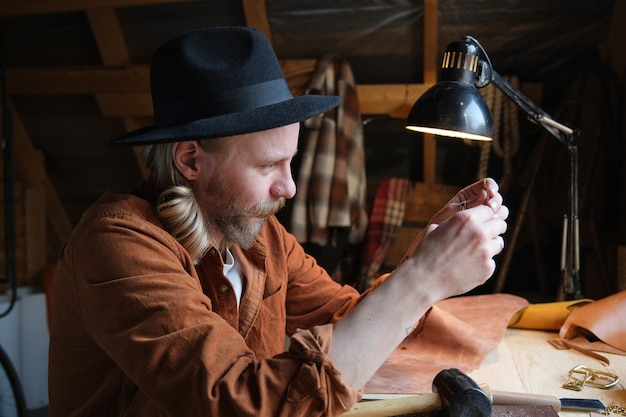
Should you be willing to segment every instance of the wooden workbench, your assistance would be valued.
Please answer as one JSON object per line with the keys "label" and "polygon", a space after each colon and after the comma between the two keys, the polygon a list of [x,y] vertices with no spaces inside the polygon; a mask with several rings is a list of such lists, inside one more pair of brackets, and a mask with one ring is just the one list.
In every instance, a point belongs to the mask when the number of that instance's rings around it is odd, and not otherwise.
{"label": "wooden workbench", "polygon": [[[611,361],[608,366],[598,360],[573,350],[558,350],[547,341],[558,338],[558,334],[540,331],[511,329],[507,329],[506,333],[496,349],[487,356],[479,368],[468,373],[479,384],[487,383],[492,390],[513,391],[573,398],[593,398],[601,400],[605,406],[612,402],[626,406],[626,356],[604,353],[600,353]],[[569,370],[578,365],[585,365],[590,368],[609,372],[620,376],[620,381],[615,387],[606,390],[585,386],[580,392],[561,387],[567,380]],[[558,415],[572,417],[589,414],[562,410]],[[615,417],[620,417],[616,414],[611,415]]]}
{"label": "wooden workbench", "polygon": [[[606,407],[612,402],[626,407],[626,356],[604,353],[600,353],[610,361],[609,366],[599,360],[573,350],[558,350],[550,344],[549,340],[558,339],[558,333],[531,330],[507,329],[499,344],[484,360],[480,367],[467,373],[478,384],[486,384],[491,390],[519,392],[535,394],[551,395],[560,398],[585,398],[600,399]],[[563,388],[563,384],[567,381],[570,369],[582,364],[589,368],[615,374],[620,377],[620,382],[612,388],[607,390],[591,387],[585,387],[580,391]],[[364,399],[395,399],[408,394],[365,394]],[[588,417],[590,412],[568,411],[559,411],[560,417]],[[618,414],[610,414],[610,417],[623,417]]]}

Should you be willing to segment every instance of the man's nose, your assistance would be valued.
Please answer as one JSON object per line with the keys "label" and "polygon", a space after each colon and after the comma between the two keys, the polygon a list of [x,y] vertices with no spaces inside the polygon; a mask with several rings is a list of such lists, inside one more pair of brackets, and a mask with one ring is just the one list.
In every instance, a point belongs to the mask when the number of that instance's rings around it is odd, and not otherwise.
{"label": "man's nose", "polygon": [[283,197],[287,199],[290,199],[294,197],[296,193],[296,185],[289,169],[281,178],[280,180],[275,183],[272,187],[271,192],[273,196],[279,197]]}

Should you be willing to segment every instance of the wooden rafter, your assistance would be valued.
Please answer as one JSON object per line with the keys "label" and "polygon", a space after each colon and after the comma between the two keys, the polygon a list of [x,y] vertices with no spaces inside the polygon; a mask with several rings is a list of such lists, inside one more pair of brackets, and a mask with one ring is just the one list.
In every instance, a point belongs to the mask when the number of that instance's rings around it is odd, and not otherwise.
{"label": "wooden rafter", "polygon": [[[16,2],[12,0],[0,0],[0,16],[27,15],[85,10],[104,66],[88,68],[11,68],[7,69],[8,89],[12,95],[33,94],[96,94],[98,102],[105,106],[102,113],[106,116],[125,117],[150,117],[152,110],[148,97],[150,88],[148,65],[134,65],[130,60],[127,48],[114,8],[178,2],[183,0],[90,0],[87,4],[82,0],[43,0],[35,2]],[[425,84],[360,85],[358,93],[361,111],[368,114],[390,114],[396,117],[406,117],[409,106],[433,81],[425,81]],[[271,32],[265,0],[241,0],[247,25],[261,29],[271,41]],[[302,94],[302,78],[312,71],[315,60],[282,60],[281,64],[294,95]],[[432,23],[435,14],[435,28],[428,29],[425,44],[429,51],[436,53],[436,46],[430,47],[436,32],[436,0],[426,0],[427,21]],[[433,74],[433,69],[425,68],[425,74]],[[134,121],[125,125],[137,125]]]}
{"label": "wooden rafter", "polygon": [[87,0],[44,0],[30,1],[0,0],[0,17],[8,16],[29,15],[82,11],[86,9],[125,7],[187,2],[191,0]]}
{"label": "wooden rafter", "polygon": [[109,7],[87,9],[86,12],[90,26],[97,44],[100,55],[103,62],[106,67],[126,67],[131,64],[129,52],[118,20],[114,8]]}
{"label": "wooden rafter", "polygon": [[262,31],[270,42],[272,44],[272,38],[265,0],[242,0],[242,3],[246,20],[248,26],[256,28]]}
{"label": "wooden rafter", "polygon": [[[128,68],[104,68],[59,70],[55,69],[8,69],[8,89],[14,95],[43,94],[97,94],[99,102],[104,105],[103,115],[115,117],[145,117],[153,115],[150,100],[149,68],[145,66],[132,66]],[[431,84],[419,84],[374,84],[357,86],[360,108],[364,114],[387,114],[392,113],[402,106],[415,101]],[[305,77],[308,69],[313,69],[315,60],[282,60],[281,64],[288,80]],[[298,83],[293,84],[294,94],[301,94]]]}
{"label": "wooden rafter", "polygon": [[149,69],[147,65],[124,68],[108,68],[104,67],[51,69],[41,68],[7,68],[7,89],[14,95],[45,94],[88,94],[111,93],[137,93],[148,92],[150,88]]}
{"label": "wooden rafter", "polygon": [[[110,7],[102,7],[100,8],[90,9],[86,10],[92,31],[96,40],[103,64],[108,68],[117,67],[128,67],[131,63],[130,55],[114,8]],[[144,126],[149,122],[145,118],[132,116],[127,114],[121,114],[127,132]],[[144,178],[148,176],[148,171],[141,157],[139,150],[135,148],[134,153],[137,164]],[[101,112],[106,99],[100,96],[107,93],[100,93],[95,95],[97,102],[100,104]],[[145,74],[145,81],[149,78],[149,74]],[[123,101],[128,104],[128,99]],[[148,88],[145,84],[143,88]],[[150,112],[152,107],[150,104]]]}

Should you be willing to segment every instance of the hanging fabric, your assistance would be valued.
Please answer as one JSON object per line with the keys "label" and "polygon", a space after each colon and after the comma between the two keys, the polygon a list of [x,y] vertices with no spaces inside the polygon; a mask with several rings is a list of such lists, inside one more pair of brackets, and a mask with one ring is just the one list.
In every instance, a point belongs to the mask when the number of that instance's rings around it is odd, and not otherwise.
{"label": "hanging fabric", "polygon": [[[341,104],[336,108],[322,115],[309,119],[303,123],[300,140],[301,161],[297,175],[298,191],[294,199],[290,227],[291,231],[300,243],[316,245],[328,248],[339,248],[341,242],[350,245],[357,245],[362,242],[367,228],[365,157],[362,124],[353,74],[347,60],[336,55],[326,55],[316,63],[307,94],[338,95],[342,98]],[[335,277],[333,269],[328,271]]]}
{"label": "hanging fabric", "polygon": [[368,236],[361,268],[357,283],[357,289],[363,291],[371,287],[374,281],[381,273],[381,269],[396,238],[397,232],[401,228],[405,216],[406,200],[412,189],[410,180],[402,178],[390,178],[382,181],[377,190],[372,206]]}

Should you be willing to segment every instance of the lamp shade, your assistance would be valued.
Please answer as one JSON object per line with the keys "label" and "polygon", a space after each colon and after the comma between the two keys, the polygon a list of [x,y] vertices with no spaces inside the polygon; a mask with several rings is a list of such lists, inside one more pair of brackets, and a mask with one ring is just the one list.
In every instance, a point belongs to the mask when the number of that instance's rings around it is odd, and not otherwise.
{"label": "lamp shade", "polygon": [[448,136],[476,140],[493,140],[493,121],[491,113],[484,99],[475,87],[467,83],[452,81],[443,81],[428,89],[413,106],[407,118],[407,129],[444,136]]}
{"label": "lamp shade", "polygon": [[491,112],[484,99],[475,86],[482,83],[479,72],[484,68],[480,65],[480,50],[473,44],[465,40],[451,43],[446,50],[442,63],[441,80],[422,95],[413,106],[408,116],[406,128],[417,131],[439,135],[456,137],[475,140],[491,140],[493,136],[493,120]]}

